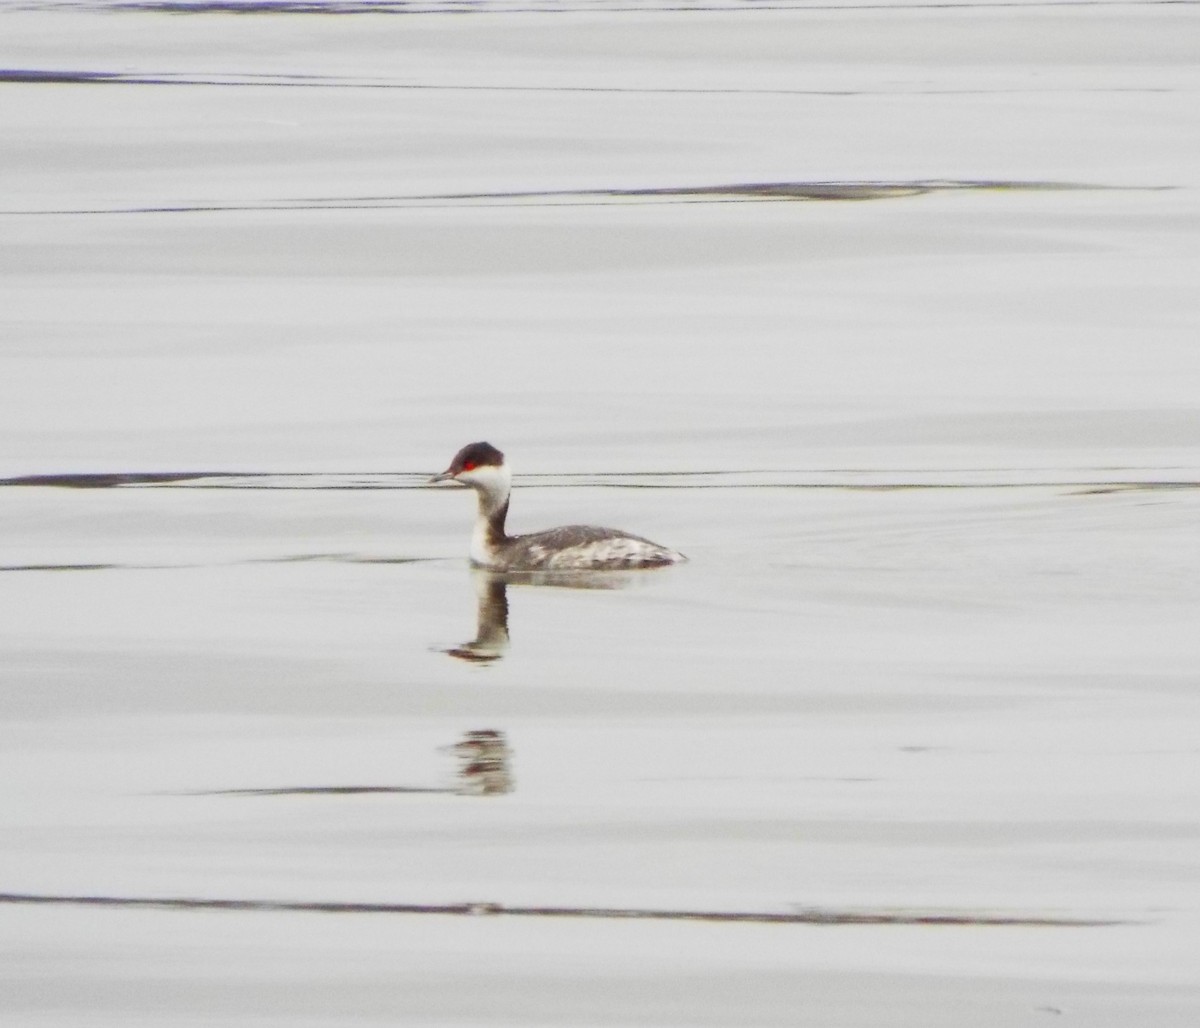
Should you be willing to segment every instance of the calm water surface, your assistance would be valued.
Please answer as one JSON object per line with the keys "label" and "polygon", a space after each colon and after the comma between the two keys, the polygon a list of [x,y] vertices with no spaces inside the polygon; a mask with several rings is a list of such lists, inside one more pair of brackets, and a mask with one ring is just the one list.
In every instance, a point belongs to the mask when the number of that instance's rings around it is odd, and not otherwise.
{"label": "calm water surface", "polygon": [[[1194,15],[1191,5],[832,9],[626,10],[546,4],[38,4],[0,12],[0,480],[0,1019],[6,1024],[797,1024],[1026,1025],[1066,1012],[1092,1025],[1196,1023],[1197,724],[1200,432],[1194,296],[1197,253]],[[583,521],[623,528],[683,550],[687,565],[612,579],[498,580],[466,566],[473,497],[422,485],[463,443],[486,437],[515,465],[514,531]]]}

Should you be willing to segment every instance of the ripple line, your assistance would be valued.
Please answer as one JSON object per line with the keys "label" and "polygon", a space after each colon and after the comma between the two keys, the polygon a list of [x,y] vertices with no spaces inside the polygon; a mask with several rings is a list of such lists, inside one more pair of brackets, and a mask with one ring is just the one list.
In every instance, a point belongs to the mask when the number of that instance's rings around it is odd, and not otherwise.
{"label": "ripple line", "polygon": [[442,194],[405,194],[333,197],[279,198],[257,201],[237,201],[128,207],[8,209],[0,213],[14,215],[165,214],[360,209],[459,206],[579,206],[651,204],[767,202],[843,202],[908,198],[934,193],[981,192],[1117,191],[1128,192],[1170,191],[1180,187],[1169,185],[1117,186],[1093,183],[1031,180],[995,180],[923,179],[913,180],[782,181],[686,186],[613,187],[549,190],[480,191]]}
{"label": "ripple line", "polygon": [[[563,473],[521,473],[514,480],[523,489],[583,488],[630,489],[768,489],[884,491],[905,490],[1055,488],[1098,493],[1128,490],[1188,490],[1200,488],[1192,468],[1058,468],[848,469],[772,469]],[[33,474],[0,479],[0,488],[58,488],[71,490],[152,488],[303,491],[441,490],[455,487],[429,484],[430,472],[156,472]],[[319,554],[294,559],[323,559],[346,556]]]}
{"label": "ripple line", "polygon": [[512,906],[491,902],[473,902],[438,904],[163,897],[139,897],[0,893],[0,904],[51,905],[282,912],[309,912],[355,914],[431,914],[461,916],[494,916],[647,920],[822,925],[895,925],[1029,927],[1106,927],[1136,923],[1127,920],[981,912],[858,910],[811,908],[785,912],[734,911],[554,906]]}

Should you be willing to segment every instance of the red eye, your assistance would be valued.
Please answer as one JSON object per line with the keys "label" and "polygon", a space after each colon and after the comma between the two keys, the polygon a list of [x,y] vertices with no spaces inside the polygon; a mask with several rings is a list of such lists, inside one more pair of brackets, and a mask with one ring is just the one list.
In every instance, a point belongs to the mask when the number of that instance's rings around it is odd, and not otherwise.
{"label": "red eye", "polygon": [[477,465],[475,461],[465,461],[462,470],[465,471],[469,471],[475,469]]}

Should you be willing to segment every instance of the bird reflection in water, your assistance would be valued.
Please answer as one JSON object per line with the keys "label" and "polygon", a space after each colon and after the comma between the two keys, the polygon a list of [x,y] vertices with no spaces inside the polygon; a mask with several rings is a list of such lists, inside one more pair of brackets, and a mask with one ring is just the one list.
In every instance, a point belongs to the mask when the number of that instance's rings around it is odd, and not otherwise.
{"label": "bird reflection in water", "polygon": [[509,646],[507,584],[502,575],[487,572],[477,571],[472,574],[477,598],[477,623],[476,636],[473,640],[445,650],[447,654],[458,659],[475,663],[488,663],[501,659]]}
{"label": "bird reflection in water", "polygon": [[442,651],[453,657],[467,662],[486,664],[502,659],[509,646],[507,587],[511,584],[539,587],[612,590],[626,587],[637,572],[617,571],[497,572],[475,567],[472,572],[477,601],[477,626],[475,639]]}
{"label": "bird reflection in water", "polygon": [[[477,625],[474,639],[443,651],[454,658],[475,664],[487,664],[502,659],[509,646],[507,589],[509,585],[579,589],[619,589],[631,583],[631,572],[560,571],[556,572],[497,572],[475,567],[471,572],[477,603]],[[454,791],[461,795],[487,796],[508,794],[516,788],[510,764],[512,752],[502,731],[491,729],[467,731],[460,741],[444,749],[458,760]]]}
{"label": "bird reflection in water", "polygon": [[511,767],[512,752],[502,731],[491,729],[467,731],[460,741],[447,749],[458,759],[457,784],[455,791],[461,795],[485,796],[506,794],[514,791],[515,783]]}

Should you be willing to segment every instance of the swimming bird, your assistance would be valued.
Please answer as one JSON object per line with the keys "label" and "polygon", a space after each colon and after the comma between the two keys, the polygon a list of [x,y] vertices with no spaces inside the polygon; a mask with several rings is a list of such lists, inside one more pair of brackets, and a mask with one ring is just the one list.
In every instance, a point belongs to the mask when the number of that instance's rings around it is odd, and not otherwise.
{"label": "swimming bird", "polygon": [[679,563],[686,559],[681,553],[641,537],[619,530],[582,525],[565,526],[527,535],[507,536],[505,529],[511,494],[511,473],[502,452],[487,442],[476,442],[463,447],[454,457],[446,471],[432,478],[430,483],[454,481],[472,488],[478,496],[478,512],[469,551],[472,564],[501,571],[548,571],[617,570],[658,567]]}

